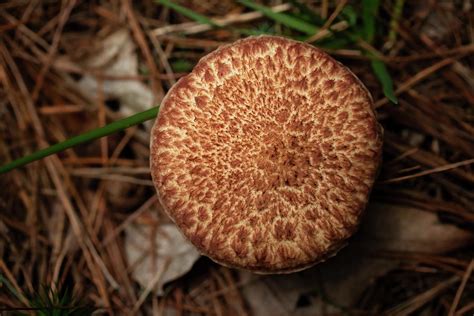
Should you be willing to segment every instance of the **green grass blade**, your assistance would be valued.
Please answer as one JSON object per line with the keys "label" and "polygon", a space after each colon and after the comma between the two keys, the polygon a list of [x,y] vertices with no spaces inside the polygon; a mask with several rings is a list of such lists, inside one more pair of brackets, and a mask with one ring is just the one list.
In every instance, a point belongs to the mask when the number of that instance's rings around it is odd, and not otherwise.
{"label": "green grass blade", "polygon": [[225,27],[215,22],[209,18],[205,16],[195,12],[170,0],[155,0],[156,3],[161,4],[169,8],[174,10],[179,13],[201,24],[206,24],[216,28],[226,28],[239,34],[250,36],[251,35],[255,35],[270,34],[265,31],[248,29],[242,28],[229,27]]}
{"label": "green grass blade", "polygon": [[188,72],[193,69],[194,64],[187,60],[183,59],[180,59],[173,62],[171,62],[171,68],[174,70],[172,71],[179,73]]}
{"label": "green grass blade", "polygon": [[258,4],[250,0],[238,0],[238,2],[247,7],[260,12],[269,18],[290,28],[299,31],[308,35],[313,35],[320,29],[312,24],[308,23],[301,19],[296,18],[292,16],[282,13],[273,12],[270,8]]}
{"label": "green grass blade", "polygon": [[19,301],[22,301],[22,298],[16,290],[10,283],[7,279],[2,276],[4,275],[0,273],[0,288],[6,287]]}
{"label": "green grass blade", "polygon": [[347,48],[349,45],[353,43],[353,42],[350,38],[346,37],[341,37],[335,36],[337,37],[332,37],[324,39],[320,41],[318,41],[318,47],[322,47],[327,49],[334,50]]}
{"label": "green grass blade", "polygon": [[109,135],[154,118],[158,115],[159,107],[155,107],[120,120],[114,122],[104,126],[87,132],[41,150],[37,151],[32,154],[13,161],[0,167],[0,174],[2,174],[40,159],[57,153],[78,145],[84,143]]}
{"label": "green grass blade", "polygon": [[299,11],[298,17],[306,21],[306,22],[310,22],[314,23],[318,26],[323,26],[325,21],[324,19],[307,6],[299,1],[297,0],[289,0],[289,3],[291,3],[293,7],[297,8]]}
{"label": "green grass blade", "polygon": [[398,103],[398,100],[394,93],[393,84],[392,80],[385,65],[382,61],[378,60],[372,60],[371,63],[372,68],[376,76],[381,83],[383,88],[384,95],[392,102],[396,104]]}
{"label": "green grass blade", "polygon": [[242,35],[250,36],[267,35],[274,35],[275,33],[274,31],[262,29],[257,29],[239,28],[232,28],[232,30]]}
{"label": "green grass blade", "polygon": [[74,299],[73,298],[69,293],[69,288],[66,287],[63,294],[62,292],[60,296],[58,291],[57,293],[58,293],[57,297],[58,303],[57,305],[60,306],[68,306],[73,304],[74,303]]}
{"label": "green grass blade", "polygon": [[205,16],[195,12],[170,0],[155,0],[155,2],[163,5],[169,8],[174,10],[179,13],[199,23],[204,24],[210,25],[214,27],[220,27],[220,25],[216,23],[209,18]]}
{"label": "green grass blade", "polygon": [[390,22],[390,30],[388,36],[388,40],[391,42],[395,42],[398,30],[399,20],[403,11],[405,0],[397,0],[395,3],[391,21]]}
{"label": "green grass blade", "polygon": [[363,20],[363,30],[364,38],[368,43],[372,43],[375,35],[375,21],[380,3],[379,0],[363,0],[362,2],[363,6],[363,10],[362,14]]}
{"label": "green grass blade", "polygon": [[350,26],[355,26],[357,22],[358,18],[358,14],[354,7],[350,5],[346,5],[343,9],[341,13],[342,18],[347,21]]}
{"label": "green grass blade", "polygon": [[[375,38],[376,22],[376,17],[379,9],[380,1],[378,0],[363,0],[362,3],[363,6],[362,11],[363,28],[361,33],[362,37],[367,43],[371,44]],[[384,95],[393,103],[397,104],[398,100],[394,93],[393,82],[389,73],[384,63],[375,57],[373,53],[366,51],[367,56],[374,58],[371,61],[371,66],[374,73],[382,86]],[[357,37],[357,33],[351,35],[354,39]]]}

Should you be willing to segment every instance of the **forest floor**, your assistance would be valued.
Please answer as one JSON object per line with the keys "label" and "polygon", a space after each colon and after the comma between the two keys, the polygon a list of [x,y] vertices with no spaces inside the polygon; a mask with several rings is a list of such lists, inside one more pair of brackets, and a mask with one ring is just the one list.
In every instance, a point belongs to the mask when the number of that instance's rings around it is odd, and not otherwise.
{"label": "forest floor", "polygon": [[0,164],[159,104],[168,89],[192,69],[199,59],[220,46],[251,34],[273,34],[303,40],[321,48],[348,67],[362,80],[374,98],[378,119],[384,128],[384,162],[361,228],[344,250],[324,263],[293,275],[261,276],[222,267],[197,254],[161,212],[149,172],[149,121],[99,140],[84,144],[0,176],[0,313],[28,308],[33,314],[50,306],[62,306],[64,315],[80,315],[93,310],[95,314],[192,315],[338,315],[342,314],[407,315],[472,315],[474,311],[474,189],[474,10],[472,1],[307,1],[250,1],[212,0],[150,1],[108,0],[98,1],[9,1],[0,4]]}

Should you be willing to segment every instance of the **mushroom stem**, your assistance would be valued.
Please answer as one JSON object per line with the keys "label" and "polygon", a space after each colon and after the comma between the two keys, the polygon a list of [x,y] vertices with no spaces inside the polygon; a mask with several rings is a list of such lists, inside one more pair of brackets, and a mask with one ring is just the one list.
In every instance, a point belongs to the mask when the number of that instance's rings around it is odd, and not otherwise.
{"label": "mushroom stem", "polygon": [[15,160],[0,167],[0,174],[8,172],[14,169],[25,165],[48,156],[52,155],[78,145],[103,137],[139,124],[156,117],[159,111],[159,106],[150,109],[120,120],[116,121],[104,126],[66,140],[35,152],[32,154]]}

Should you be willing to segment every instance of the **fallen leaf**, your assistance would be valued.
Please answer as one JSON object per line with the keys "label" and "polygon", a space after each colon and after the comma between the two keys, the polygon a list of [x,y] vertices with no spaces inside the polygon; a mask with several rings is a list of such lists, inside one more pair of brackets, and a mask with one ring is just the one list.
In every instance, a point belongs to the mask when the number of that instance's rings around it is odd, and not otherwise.
{"label": "fallen leaf", "polygon": [[[144,223],[135,223],[128,226],[125,231],[125,250],[128,263],[130,267],[133,267],[132,276],[142,287],[147,288],[152,285],[156,295],[164,295],[163,285],[180,277],[189,271],[200,255],[194,246],[186,240],[176,226],[172,223],[159,223],[154,230],[152,225]],[[150,284],[151,281],[156,281],[156,284]]]}
{"label": "fallen leaf", "polygon": [[[122,29],[111,34],[102,41],[100,48],[78,62],[84,68],[112,78],[128,77],[132,78],[139,75],[139,67],[136,49],[133,39],[128,30]],[[97,100],[99,89],[102,88],[103,94],[105,100],[112,100],[118,104],[118,112],[124,117],[146,110],[154,105],[154,97],[150,88],[139,80],[135,79],[104,79],[100,83],[94,75],[86,74],[77,82],[79,88],[83,94],[92,100]],[[62,64],[68,64],[70,68],[75,68],[63,60]]]}
{"label": "fallen leaf", "polygon": [[450,224],[442,223],[436,214],[412,207],[387,204],[380,204],[374,203],[369,208],[366,215],[363,220],[360,231],[355,237],[353,243],[358,243],[365,248],[374,251],[379,250],[402,251],[416,251],[433,254],[440,254],[455,250],[466,246],[472,243],[474,239],[474,235],[470,231],[464,230]]}
{"label": "fallen leaf", "polygon": [[[240,277],[246,285],[242,289],[243,295],[256,315],[317,315],[325,312],[338,313],[346,307],[353,306],[367,287],[374,281],[399,265],[397,260],[390,259],[374,256],[378,251],[413,251],[434,254],[439,254],[455,250],[473,244],[474,236],[471,232],[463,230],[452,225],[441,223],[436,214],[410,207],[394,205],[378,204],[374,203],[368,208],[359,231],[352,239],[347,247],[341,250],[337,255],[314,267],[296,274],[282,275],[254,276],[247,272],[240,272]],[[314,298],[320,298],[317,303]]]}

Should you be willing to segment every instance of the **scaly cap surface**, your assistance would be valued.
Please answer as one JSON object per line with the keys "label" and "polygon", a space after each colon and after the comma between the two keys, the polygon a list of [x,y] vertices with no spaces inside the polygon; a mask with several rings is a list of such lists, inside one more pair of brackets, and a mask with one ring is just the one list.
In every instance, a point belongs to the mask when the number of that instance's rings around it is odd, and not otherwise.
{"label": "scaly cap surface", "polygon": [[344,245],[347,238],[356,230],[375,178],[381,156],[382,132],[375,118],[371,96],[357,78],[346,68],[316,47],[279,37],[261,36],[247,38],[222,47],[203,58],[189,75],[185,76],[167,93],[152,131],[151,150],[151,172],[159,198],[165,210],[185,235],[203,254],[224,265],[265,273],[280,273],[301,270],[325,259]]}

